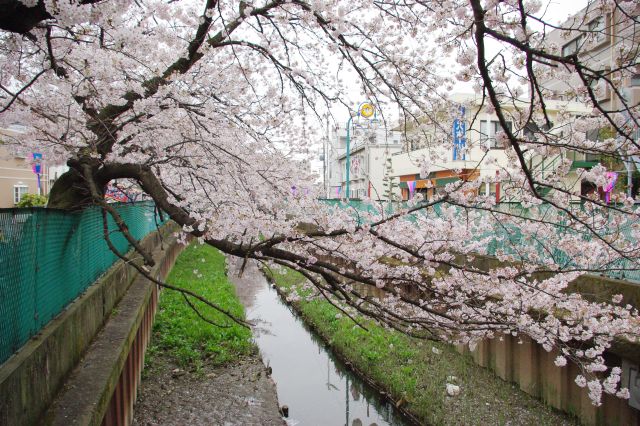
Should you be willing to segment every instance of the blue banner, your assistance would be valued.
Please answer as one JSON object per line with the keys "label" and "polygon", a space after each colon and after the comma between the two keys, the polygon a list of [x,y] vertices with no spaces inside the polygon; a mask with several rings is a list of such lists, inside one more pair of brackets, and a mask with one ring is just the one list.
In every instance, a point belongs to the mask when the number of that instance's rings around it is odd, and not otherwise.
{"label": "blue banner", "polygon": [[32,153],[33,159],[32,169],[35,174],[40,175],[42,171],[42,166],[41,164],[43,157],[41,153]]}
{"label": "blue banner", "polygon": [[466,123],[464,120],[465,113],[465,109],[463,106],[459,106],[459,118],[454,119],[453,124],[453,160],[466,160],[466,153],[465,155],[464,150],[466,143]]}

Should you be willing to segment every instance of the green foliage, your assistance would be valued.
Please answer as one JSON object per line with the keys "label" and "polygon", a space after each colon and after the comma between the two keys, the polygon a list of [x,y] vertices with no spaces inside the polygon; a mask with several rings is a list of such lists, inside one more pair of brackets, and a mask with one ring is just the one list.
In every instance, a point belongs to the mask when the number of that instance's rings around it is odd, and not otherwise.
{"label": "green foliage", "polygon": [[[189,299],[206,318],[225,327],[216,327],[202,320],[188,305],[180,293],[164,289],[160,298],[159,310],[154,325],[154,331],[150,355],[162,352],[170,356],[181,366],[199,370],[205,362],[218,365],[234,361],[239,357],[250,353],[255,350],[251,337],[250,330],[237,324],[224,315],[196,300]],[[188,247],[178,258],[167,280],[172,285],[191,290],[213,302],[238,317],[244,318],[243,308],[235,293],[235,288],[228,280],[225,274],[225,257],[221,252],[207,245],[200,245],[196,243]]]}
{"label": "green foliage", "polygon": [[36,207],[45,206],[47,202],[47,197],[42,195],[28,193],[21,196],[20,201],[16,205],[16,207],[21,208]]}
{"label": "green foliage", "polygon": [[611,126],[608,126],[601,128],[598,130],[598,134],[597,139],[601,141],[608,139],[614,138],[618,136],[616,130]]}
{"label": "green foliage", "polygon": [[[484,368],[477,366],[469,356],[460,354],[451,346],[443,343],[413,339],[394,330],[385,328],[370,320],[359,318],[367,327],[368,331],[357,326],[328,302],[320,299],[296,303],[297,307],[307,322],[331,344],[335,351],[351,361],[357,369],[364,372],[396,399],[405,401],[409,410],[423,422],[429,424],[503,424],[508,420],[521,424],[558,424],[563,422],[572,423],[572,420],[558,414],[538,401],[518,390],[511,384],[503,381]],[[274,276],[275,282],[283,291],[288,292],[305,280],[297,271],[287,270]],[[446,396],[446,383],[461,385],[462,391],[461,397],[451,398]]]}

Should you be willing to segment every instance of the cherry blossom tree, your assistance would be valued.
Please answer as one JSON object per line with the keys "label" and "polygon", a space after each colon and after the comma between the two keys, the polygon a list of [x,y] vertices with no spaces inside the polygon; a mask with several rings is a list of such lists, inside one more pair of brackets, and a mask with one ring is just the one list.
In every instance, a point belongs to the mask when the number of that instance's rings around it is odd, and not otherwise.
{"label": "cherry blossom tree", "polygon": [[[104,199],[106,184],[115,179],[134,182],[187,233],[232,255],[297,269],[307,277],[317,296],[324,297],[357,322],[360,313],[411,335],[471,345],[504,334],[529,336],[549,350],[558,350],[557,366],[573,361],[583,369],[575,383],[588,387],[594,404],[600,404],[602,392],[628,397],[628,390],[620,387],[620,368],[605,365],[603,353],[619,340],[638,342],[638,311],[616,295],[611,301],[595,301],[566,289],[581,274],[638,270],[638,212],[631,197],[621,194],[619,203],[610,204],[567,183],[569,175],[600,188],[609,184],[607,161],[635,165],[640,155],[637,134],[640,115],[638,104],[628,100],[622,86],[638,75],[638,5],[634,2],[595,0],[573,20],[559,25],[546,19],[546,2],[517,0],[318,1],[314,0],[90,1],[0,0],[0,125],[23,123],[31,129],[22,138],[5,141],[19,149],[43,151],[48,158],[66,162],[70,168],[52,187],[49,208],[77,209],[98,204],[106,220],[110,214],[148,265],[154,261],[128,233],[126,223]],[[313,178],[297,155],[313,142],[317,121],[337,103],[349,104],[343,78],[349,72],[357,78],[363,95],[401,112],[401,127],[416,130],[427,128],[446,139],[451,131],[441,112],[458,109],[446,95],[462,82],[472,84],[485,110],[494,111],[504,130],[499,135],[512,162],[499,176],[520,202],[520,210],[505,210],[479,191],[482,180],[456,182],[432,200],[414,200],[391,214],[374,202],[367,211],[329,207],[315,198]],[[618,17],[633,28],[617,38],[617,61],[603,69],[581,53],[578,47],[611,35],[613,24],[587,25],[593,13]],[[565,153],[598,154],[602,165],[572,172]],[[570,100],[590,106],[591,114],[548,113],[548,102]],[[475,261],[497,238],[504,246],[498,251],[499,267],[480,268]],[[533,166],[535,158],[560,155],[556,168],[544,174]],[[215,303],[166,283],[157,282],[217,308]],[[565,52],[564,41],[578,40],[574,52]],[[601,102],[601,90],[608,90],[615,102]],[[562,34],[560,43],[549,36],[553,29]]]}

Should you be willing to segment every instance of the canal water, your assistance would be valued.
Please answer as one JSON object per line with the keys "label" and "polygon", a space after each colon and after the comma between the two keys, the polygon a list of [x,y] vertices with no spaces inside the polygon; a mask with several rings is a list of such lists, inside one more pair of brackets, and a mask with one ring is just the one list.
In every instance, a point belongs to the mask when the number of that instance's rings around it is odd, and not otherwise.
{"label": "canal water", "polygon": [[246,308],[247,318],[255,324],[253,334],[265,364],[272,368],[272,376],[276,384],[279,403],[289,407],[288,425],[313,426],[330,426],[339,425],[356,426],[409,425],[394,408],[392,404],[386,401],[374,390],[347,369],[304,324],[281,299],[254,264],[247,264],[241,278],[237,276],[237,266],[230,260],[230,278],[235,284],[239,296]]}

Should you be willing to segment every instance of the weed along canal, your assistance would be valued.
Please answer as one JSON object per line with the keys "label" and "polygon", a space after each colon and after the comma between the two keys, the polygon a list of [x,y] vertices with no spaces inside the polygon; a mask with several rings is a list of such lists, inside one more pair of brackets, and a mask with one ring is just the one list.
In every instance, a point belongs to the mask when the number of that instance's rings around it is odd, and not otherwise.
{"label": "weed along canal", "polygon": [[229,278],[236,284],[237,292],[247,311],[247,318],[255,324],[253,334],[265,364],[272,369],[272,378],[276,382],[279,404],[288,407],[288,424],[304,426],[335,425],[362,426],[379,425],[410,425],[386,399],[348,370],[344,364],[336,359],[319,338],[315,336],[281,299],[255,265],[247,264],[244,272],[240,278],[234,261],[230,259]]}

